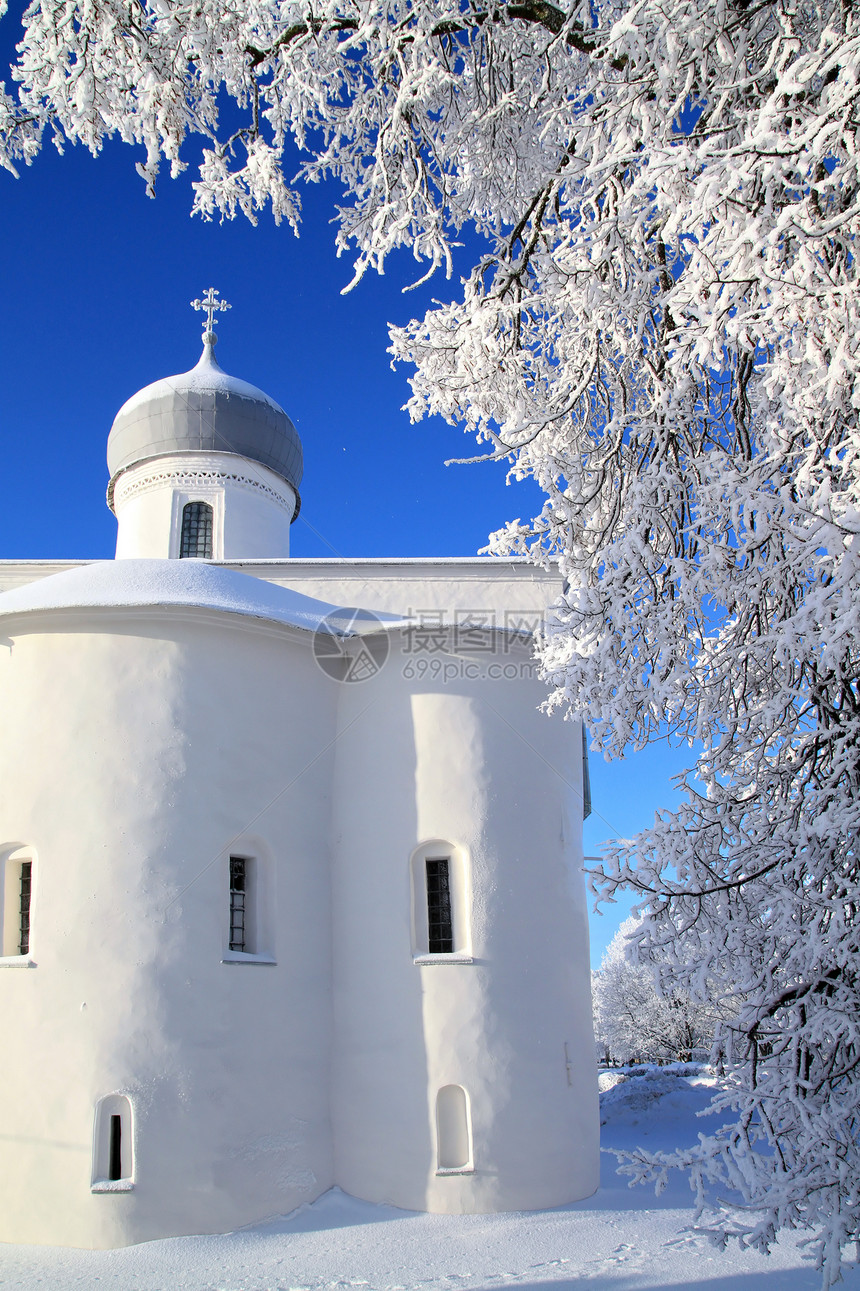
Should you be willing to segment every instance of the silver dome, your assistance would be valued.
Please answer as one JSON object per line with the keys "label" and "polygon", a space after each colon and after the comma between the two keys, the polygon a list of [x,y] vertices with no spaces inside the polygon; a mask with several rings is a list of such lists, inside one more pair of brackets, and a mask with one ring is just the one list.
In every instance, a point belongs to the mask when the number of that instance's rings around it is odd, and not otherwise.
{"label": "silver dome", "polygon": [[207,340],[199,363],[186,373],[158,380],[133,395],[117,413],[108,439],[107,458],[110,473],[109,500],[119,474],[134,465],[163,455],[192,451],[227,452],[261,463],[284,479],[296,491],[298,515],[300,486],[303,470],[303,452],[298,432],[284,410],[259,388],[223,372],[214,357],[212,344]]}

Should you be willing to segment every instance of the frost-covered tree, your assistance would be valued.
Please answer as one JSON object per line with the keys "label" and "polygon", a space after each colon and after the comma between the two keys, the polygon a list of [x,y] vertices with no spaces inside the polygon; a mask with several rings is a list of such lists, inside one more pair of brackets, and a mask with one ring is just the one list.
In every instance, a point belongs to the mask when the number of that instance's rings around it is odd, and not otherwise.
{"label": "frost-covered tree", "polygon": [[605,951],[599,969],[592,974],[592,990],[595,1036],[599,1046],[604,1048],[619,1063],[689,1061],[710,1051],[719,1020],[730,1015],[730,1004],[727,1000],[695,999],[685,992],[672,988],[672,973],[667,974],[667,990],[661,989],[661,963],[645,964],[632,960],[628,953],[629,943],[639,926],[639,920],[633,915],[623,922]]}
{"label": "frost-covered tree", "polygon": [[111,133],[143,149],[139,170],[151,190],[162,159],[175,174],[199,151],[194,207],[202,215],[254,214],[269,202],[276,218],[299,221],[298,182],[332,176],[342,185],[338,245],[355,250],[355,279],[403,246],[428,268],[449,267],[464,228],[476,251],[458,298],[391,332],[393,355],[414,365],[410,411],[461,421],[520,477],[534,476],[547,496],[540,516],[510,524],[493,538],[491,550],[557,557],[568,584],[563,627],[542,645],[555,707],[588,712],[595,741],[609,756],[666,731],[704,747],[686,806],[609,854],[595,881],[606,895],[631,886],[644,904],[639,949],[674,964],[675,987],[692,995],[721,980],[736,982],[742,1004],[725,1042],[733,1118],[727,1128],[672,1161],[692,1170],[700,1195],[738,1199],[713,1225],[765,1248],[781,1225],[812,1230],[825,1284],[837,1278],[843,1244],[860,1236],[860,1153],[858,1149],[858,616],[860,571],[858,232],[860,225],[860,15],[852,0],[584,0],[511,4],[464,0],[35,0],[27,11],[19,62],[0,101],[0,133],[7,165],[32,160],[44,137],[81,141],[96,151]]}

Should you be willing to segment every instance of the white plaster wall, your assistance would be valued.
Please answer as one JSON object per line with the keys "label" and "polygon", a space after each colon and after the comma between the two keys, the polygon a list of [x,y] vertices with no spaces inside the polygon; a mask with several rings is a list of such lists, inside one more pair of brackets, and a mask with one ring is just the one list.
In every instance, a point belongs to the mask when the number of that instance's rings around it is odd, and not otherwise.
{"label": "white plaster wall", "polygon": [[291,525],[296,503],[295,493],[285,481],[263,465],[233,454],[197,452],[167,455],[137,464],[118,477],[112,501],[118,523],[116,558],[178,558],[182,508],[188,501],[204,501],[213,507],[213,559],[288,558]]}
{"label": "white plaster wall", "polygon": [[[323,685],[305,638],[204,612],[168,610],[162,615],[89,611],[5,624],[0,644],[0,847],[22,842],[35,848],[30,967],[0,967],[0,1012],[7,1041],[0,1070],[0,1239],[107,1247],[172,1234],[222,1230],[286,1211],[333,1184],[329,1113],[330,1027],[329,855],[332,695]],[[231,849],[272,859],[277,913],[276,965],[222,964],[227,913],[226,856]],[[99,1098],[122,1092],[132,1101],[135,1130],[135,1186],[131,1192],[91,1193],[93,1115]]]}
{"label": "white plaster wall", "polygon": [[[269,555],[289,557],[290,528],[295,509],[295,494],[284,482],[273,476],[280,486],[280,491],[286,499],[286,505],[278,505],[271,499],[248,487],[228,485],[225,489],[224,512],[224,535],[223,560],[233,560],[248,555],[260,556]],[[261,471],[269,475],[274,474],[261,467]]]}
{"label": "white plaster wall", "polygon": [[[113,501],[118,523],[116,553],[116,559],[140,557],[164,559],[171,557],[173,502],[174,487],[167,483],[138,494],[125,493],[118,488]],[[127,473],[130,478],[142,468]],[[212,498],[207,496],[206,500],[211,502]]]}
{"label": "white plaster wall", "polygon": [[[236,559],[228,562],[229,567],[336,605],[345,606],[359,605],[376,610],[395,613],[437,611],[455,622],[454,610],[487,610],[495,614],[497,624],[503,627],[506,615],[525,613],[541,616],[562,590],[562,581],[556,571],[539,569],[520,559],[509,560],[452,558],[435,560],[347,560],[322,558],[305,560],[291,558],[277,561]],[[83,561],[0,561],[0,590],[9,590],[91,562]]]}
{"label": "white plaster wall", "polygon": [[[403,675],[411,658],[397,653],[376,678],[362,685],[343,686],[337,751],[333,899],[335,1010],[334,1124],[337,1180],[347,1191],[374,1201],[442,1212],[491,1211],[559,1205],[592,1194],[598,1183],[598,1116],[591,1022],[587,921],[581,866],[581,746],[579,726],[547,718],[535,711],[545,692],[537,681],[509,682],[462,675],[423,685]],[[410,927],[409,857],[417,844],[435,837],[459,846],[471,860],[473,962],[413,963]],[[446,1083],[464,1086],[471,1103],[474,1173],[436,1175],[435,1094]]]}
{"label": "white plaster wall", "polygon": [[477,617],[501,629],[539,622],[561,592],[563,581],[556,570],[538,568],[523,559],[506,560],[485,558],[340,560],[319,558],[308,560],[231,562],[231,567],[339,606],[360,606],[379,612],[413,616],[416,624],[442,618],[446,623],[459,624]]}

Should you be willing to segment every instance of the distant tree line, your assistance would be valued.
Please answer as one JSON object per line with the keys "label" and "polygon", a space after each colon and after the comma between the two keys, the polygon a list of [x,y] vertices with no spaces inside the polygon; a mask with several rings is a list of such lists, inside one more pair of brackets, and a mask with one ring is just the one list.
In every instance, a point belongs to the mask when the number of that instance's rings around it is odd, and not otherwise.
{"label": "distant tree line", "polygon": [[628,1065],[641,1062],[667,1063],[706,1060],[712,1048],[719,1023],[731,1016],[731,1003],[724,998],[694,998],[687,992],[660,983],[660,962],[642,963],[631,957],[639,921],[631,916],[621,926],[607,948],[599,969],[592,972],[592,990],[594,1029],[599,1061],[609,1065]]}

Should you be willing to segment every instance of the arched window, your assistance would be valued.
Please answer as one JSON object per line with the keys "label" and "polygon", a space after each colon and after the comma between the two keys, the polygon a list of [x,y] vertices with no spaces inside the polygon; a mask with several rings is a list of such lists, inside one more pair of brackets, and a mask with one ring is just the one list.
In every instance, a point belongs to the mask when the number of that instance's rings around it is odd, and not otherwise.
{"label": "arched window", "polygon": [[413,954],[418,961],[425,958],[452,957],[467,960],[471,955],[470,902],[467,859],[462,849],[442,840],[433,840],[420,845],[412,855],[411,864]]}
{"label": "arched window", "polygon": [[255,854],[233,852],[227,856],[227,882],[226,933],[222,956],[222,963],[275,963],[274,931],[276,927],[274,869],[271,858],[257,845],[252,848]]}
{"label": "arched window", "polygon": [[230,916],[229,949],[234,952],[253,954],[257,952],[256,906],[257,902],[256,866],[254,858],[250,858],[230,855],[229,860],[229,880]]}
{"label": "arched window", "polygon": [[211,559],[213,547],[213,509],[209,504],[201,501],[192,501],[183,506],[179,558],[198,558]]}
{"label": "arched window", "polygon": [[100,1100],[95,1111],[92,1191],[115,1191],[130,1190],[133,1185],[134,1166],[133,1157],[132,1111],[130,1101],[125,1095],[113,1094]]}
{"label": "arched window", "polygon": [[447,1085],[438,1090],[436,1106],[437,1150],[437,1168],[438,1172],[455,1171],[461,1172],[472,1170],[472,1144],[468,1099],[465,1089],[458,1085]]}
{"label": "arched window", "polygon": [[428,915],[428,954],[452,953],[454,949],[452,900],[451,885],[451,857],[434,857],[425,859],[425,872]]}
{"label": "arched window", "polygon": [[0,954],[4,957],[24,957],[29,955],[31,944],[31,917],[33,878],[33,855],[28,849],[16,848],[4,856],[0,853],[0,900],[2,904],[2,914]]}

